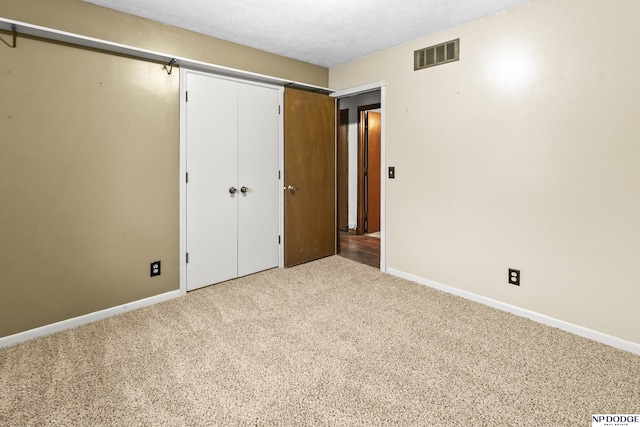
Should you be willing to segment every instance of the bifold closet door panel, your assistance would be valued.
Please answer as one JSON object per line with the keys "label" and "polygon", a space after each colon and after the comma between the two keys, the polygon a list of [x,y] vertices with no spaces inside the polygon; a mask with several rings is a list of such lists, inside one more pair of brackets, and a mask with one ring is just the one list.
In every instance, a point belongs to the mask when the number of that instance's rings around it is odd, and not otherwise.
{"label": "bifold closet door panel", "polygon": [[186,103],[187,113],[187,171],[188,175],[186,217],[187,215],[187,250],[189,257],[187,268],[187,289],[191,290],[237,277],[237,234],[238,220],[237,203],[240,192],[231,190],[237,187],[237,164],[238,160],[237,145],[238,130],[237,115],[237,99],[238,85],[234,82],[193,73],[187,73],[188,102]]}
{"label": "bifold closet door panel", "polygon": [[278,266],[278,214],[279,180],[278,176],[279,136],[279,93],[277,89],[248,84],[239,84],[238,93],[238,184],[239,188],[238,207],[238,275],[241,276]]}

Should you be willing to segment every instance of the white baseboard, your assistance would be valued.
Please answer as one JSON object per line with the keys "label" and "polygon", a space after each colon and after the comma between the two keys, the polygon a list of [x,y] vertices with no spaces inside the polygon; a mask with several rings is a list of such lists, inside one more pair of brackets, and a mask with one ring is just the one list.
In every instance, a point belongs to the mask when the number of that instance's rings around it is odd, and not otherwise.
{"label": "white baseboard", "polygon": [[580,326],[512,305],[466,291],[426,279],[387,267],[387,273],[402,278],[458,296],[476,302],[535,321],[539,323],[554,327],[604,344],[640,355],[640,344],[628,341]]}
{"label": "white baseboard", "polygon": [[126,312],[141,308],[172,299],[181,295],[180,291],[176,290],[117,306],[76,317],[29,330],[12,335],[0,338],[0,348],[5,347],[36,338],[75,327]]}

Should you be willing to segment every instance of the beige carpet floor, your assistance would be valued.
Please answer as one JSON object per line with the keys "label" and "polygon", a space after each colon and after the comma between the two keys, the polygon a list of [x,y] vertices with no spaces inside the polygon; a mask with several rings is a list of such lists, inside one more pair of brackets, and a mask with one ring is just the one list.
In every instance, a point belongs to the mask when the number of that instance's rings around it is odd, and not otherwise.
{"label": "beige carpet floor", "polygon": [[202,289],[173,300],[0,350],[0,426],[464,426],[591,426],[591,413],[640,413],[640,357],[586,339],[388,275],[346,259],[336,256],[288,269],[276,269]]}

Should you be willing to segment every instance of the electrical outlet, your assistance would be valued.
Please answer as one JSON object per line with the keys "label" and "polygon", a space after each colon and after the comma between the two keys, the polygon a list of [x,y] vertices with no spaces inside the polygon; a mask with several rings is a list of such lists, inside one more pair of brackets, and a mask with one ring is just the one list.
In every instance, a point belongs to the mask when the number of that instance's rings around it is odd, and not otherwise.
{"label": "electrical outlet", "polygon": [[510,284],[518,286],[520,286],[520,270],[513,269],[509,269],[509,277],[508,279]]}
{"label": "electrical outlet", "polygon": [[150,263],[150,277],[159,276],[161,273],[161,261],[155,261]]}

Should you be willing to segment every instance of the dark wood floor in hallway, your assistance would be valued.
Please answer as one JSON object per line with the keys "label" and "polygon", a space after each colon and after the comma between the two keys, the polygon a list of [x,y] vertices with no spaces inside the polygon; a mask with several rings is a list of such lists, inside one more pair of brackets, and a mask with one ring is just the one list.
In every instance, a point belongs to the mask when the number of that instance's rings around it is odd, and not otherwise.
{"label": "dark wood floor in hallway", "polygon": [[339,255],[355,261],[364,264],[377,268],[380,268],[380,239],[366,235],[357,235],[340,231],[339,235],[340,251]]}

